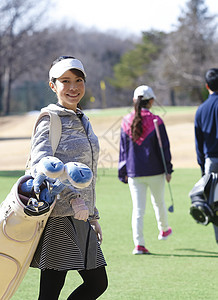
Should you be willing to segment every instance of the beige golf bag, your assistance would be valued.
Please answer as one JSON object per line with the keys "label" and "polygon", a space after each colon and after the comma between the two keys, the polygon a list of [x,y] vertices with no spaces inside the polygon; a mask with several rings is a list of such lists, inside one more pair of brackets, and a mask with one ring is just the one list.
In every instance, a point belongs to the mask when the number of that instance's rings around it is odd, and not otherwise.
{"label": "beige golf bag", "polygon": [[31,203],[31,199],[35,200],[34,198],[30,198],[20,191],[20,185],[32,177],[28,175],[25,175],[18,180],[12,188],[6,199],[3,202],[0,207],[0,299],[3,300],[10,299],[20,284],[29,267],[40,238],[48,218],[55,204],[54,202],[51,206],[45,202],[39,202],[40,204],[36,210]]}
{"label": "beige golf bag", "polygon": [[[6,300],[12,297],[22,281],[29,267],[48,218],[55,204],[54,202],[50,207],[44,207],[45,205],[40,206],[35,216],[33,211],[29,210],[28,202],[29,198],[21,193],[19,189],[20,185],[32,177],[29,175],[24,175],[15,183],[7,197],[0,206],[0,300]],[[33,135],[39,121],[42,116],[46,115],[50,115],[50,128],[49,137],[54,154],[57,148],[61,134],[61,125],[60,118],[55,114],[42,110],[42,111],[37,119],[33,131]],[[30,158],[29,156],[27,165],[29,164]]]}

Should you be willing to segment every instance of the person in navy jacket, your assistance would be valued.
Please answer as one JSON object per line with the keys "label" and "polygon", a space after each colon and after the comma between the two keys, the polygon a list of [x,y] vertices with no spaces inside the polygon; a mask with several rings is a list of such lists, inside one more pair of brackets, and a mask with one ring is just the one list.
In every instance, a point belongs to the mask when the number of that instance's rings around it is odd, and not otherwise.
{"label": "person in navy jacket", "polygon": [[[195,119],[195,142],[197,157],[198,164],[200,165],[202,176],[211,172],[218,173],[218,68],[212,68],[207,71],[205,75],[206,87],[209,93],[209,96],[206,101],[201,104],[198,108],[196,112]],[[215,237],[218,244],[218,227],[214,225]]]}
{"label": "person in navy jacket", "polygon": [[[145,85],[135,88],[133,100],[134,106],[134,111],[130,113],[123,118],[121,126],[120,147],[118,172],[118,176],[121,181],[129,185],[133,205],[132,218],[132,223],[133,239],[135,247],[132,254],[149,254],[150,252],[145,247],[145,242],[143,232],[143,222],[145,210],[147,189],[149,186],[151,193],[151,199],[155,213],[156,218],[159,231],[158,240],[165,240],[172,233],[172,229],[168,225],[167,211],[164,198],[165,186],[165,179],[169,182],[171,178],[172,169],[170,147],[169,141],[163,120],[158,116],[151,113],[150,110],[156,98],[151,88]],[[162,142],[167,169],[167,175],[165,172],[160,150],[154,126],[153,119],[157,119]]]}

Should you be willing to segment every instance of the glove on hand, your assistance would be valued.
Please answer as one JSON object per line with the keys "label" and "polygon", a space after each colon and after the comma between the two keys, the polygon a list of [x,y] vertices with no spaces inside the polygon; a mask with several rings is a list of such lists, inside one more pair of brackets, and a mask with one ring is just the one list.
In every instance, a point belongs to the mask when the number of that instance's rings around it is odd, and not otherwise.
{"label": "glove on hand", "polygon": [[72,199],[71,201],[71,205],[73,209],[75,214],[74,217],[75,219],[82,220],[86,222],[89,216],[89,211],[86,205],[85,204],[84,200],[83,200],[80,198],[75,198],[77,199]]}

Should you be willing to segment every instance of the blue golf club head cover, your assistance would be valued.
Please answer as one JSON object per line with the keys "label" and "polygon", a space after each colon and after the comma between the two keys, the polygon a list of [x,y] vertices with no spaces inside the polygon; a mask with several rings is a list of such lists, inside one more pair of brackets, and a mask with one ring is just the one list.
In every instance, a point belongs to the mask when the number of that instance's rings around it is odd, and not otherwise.
{"label": "blue golf club head cover", "polygon": [[43,157],[38,164],[37,169],[37,173],[43,174],[51,178],[57,178],[62,174],[64,170],[64,166],[63,162],[56,157],[50,156],[45,156],[47,157]]}
{"label": "blue golf club head cover", "polygon": [[91,182],[93,177],[93,174],[90,168],[86,165],[81,163],[75,162],[69,162],[64,165],[64,171],[60,177],[59,176],[60,181],[66,185],[69,185],[69,183],[74,187],[82,189],[90,185]]}
{"label": "blue golf club head cover", "polygon": [[48,189],[49,188],[44,188],[40,193],[39,199],[42,201],[46,202],[50,204],[52,204],[54,200],[54,197],[52,197]]}
{"label": "blue golf club head cover", "polygon": [[22,186],[20,187],[22,192],[27,193],[31,193],[33,190],[33,179],[29,179],[20,185]]}
{"label": "blue golf club head cover", "polygon": [[58,195],[60,193],[64,190],[65,186],[65,184],[61,182],[61,181],[57,179],[53,185],[52,188],[51,195],[54,196]]}
{"label": "blue golf club head cover", "polygon": [[47,180],[47,176],[42,174],[37,174],[33,181],[33,184],[35,193],[40,193],[40,187],[44,181],[46,178]]}

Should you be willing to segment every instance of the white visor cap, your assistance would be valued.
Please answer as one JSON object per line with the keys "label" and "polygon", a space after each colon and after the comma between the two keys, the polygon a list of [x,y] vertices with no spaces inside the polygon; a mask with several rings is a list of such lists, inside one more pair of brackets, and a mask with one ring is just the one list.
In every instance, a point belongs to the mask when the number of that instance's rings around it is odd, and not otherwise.
{"label": "white visor cap", "polygon": [[138,99],[139,96],[142,96],[143,97],[142,100],[147,100],[152,98],[156,99],[156,97],[153,91],[149,86],[143,85],[138,87],[137,87],[134,92],[134,97],[132,98],[137,99]]}
{"label": "white visor cap", "polygon": [[49,72],[49,80],[51,80],[53,78],[58,78],[64,74],[67,71],[71,69],[76,69],[81,71],[84,75],[86,78],[86,74],[83,66],[81,62],[77,59],[67,58],[69,59],[64,59],[60,61],[51,67],[50,71]]}

